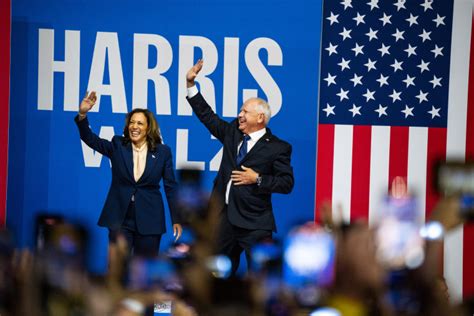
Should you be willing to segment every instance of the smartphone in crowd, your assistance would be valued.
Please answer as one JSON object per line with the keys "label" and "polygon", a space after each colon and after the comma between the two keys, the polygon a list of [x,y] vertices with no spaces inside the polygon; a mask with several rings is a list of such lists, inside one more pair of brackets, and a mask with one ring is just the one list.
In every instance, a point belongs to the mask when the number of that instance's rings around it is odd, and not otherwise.
{"label": "smartphone in crowd", "polygon": [[39,214],[36,218],[36,223],[35,227],[36,231],[35,241],[37,250],[43,250],[47,244],[51,242],[51,236],[55,228],[60,224],[65,222],[64,218],[60,215],[52,214]]}
{"label": "smartphone in crowd", "polygon": [[251,261],[250,268],[253,273],[258,275],[265,274],[266,276],[270,276],[281,277],[282,251],[282,246],[277,240],[271,239],[262,241],[253,246],[251,252]]}
{"label": "smartphone in crowd", "polygon": [[[159,290],[180,295],[183,291],[183,284],[172,261],[166,257],[156,257],[152,258],[146,257],[132,257],[128,265],[127,288],[132,291],[148,291]],[[147,306],[145,315],[149,315],[152,311],[154,315],[171,315],[173,302],[172,300],[167,300],[156,302],[152,306]]]}
{"label": "smartphone in crowd", "polygon": [[175,267],[169,259],[164,257],[151,258],[133,257],[129,265],[128,278],[128,288],[135,290],[139,290],[160,289],[164,291],[176,293],[182,291],[182,285]]}
{"label": "smartphone in crowd", "polygon": [[202,175],[200,170],[190,169],[181,169],[178,175],[180,183],[179,190],[179,194],[177,194],[177,202],[181,218],[184,222],[193,224],[194,221],[198,221],[207,218],[208,198],[208,193],[203,189],[202,182]]}
{"label": "smartphone in crowd", "polygon": [[375,227],[375,236],[378,260],[385,266],[390,269],[415,268],[420,266],[424,259],[424,241],[420,234],[420,229],[422,224],[419,218],[419,211],[415,197],[407,194],[406,196],[395,197],[391,195],[386,195],[378,209],[379,216]]}
{"label": "smartphone in crowd", "polygon": [[41,282],[41,286],[44,290],[44,295],[49,299],[54,299],[59,298],[65,302],[67,295],[62,297],[58,293],[67,293],[76,288],[84,276],[86,269],[86,258],[88,243],[88,233],[84,226],[69,221],[60,215],[46,214],[41,213],[36,219],[36,260],[38,268],[36,272],[40,277]]}
{"label": "smartphone in crowd", "polygon": [[445,162],[439,162],[435,168],[435,185],[439,193],[446,196],[454,195],[459,196],[461,205],[460,210],[460,216],[467,220],[474,220],[474,162],[452,161],[447,161]]}
{"label": "smartphone in crowd", "polygon": [[39,253],[46,253],[50,256],[62,256],[71,258],[71,260],[85,260],[88,243],[88,233],[84,226],[66,220],[61,215],[41,214],[36,217],[36,248]]}
{"label": "smartphone in crowd", "polygon": [[303,225],[290,232],[284,243],[283,254],[283,279],[286,284],[293,288],[300,288],[309,285],[314,285],[320,287],[329,286],[334,278],[335,266],[336,244],[334,238],[331,234],[315,224],[310,225]]}

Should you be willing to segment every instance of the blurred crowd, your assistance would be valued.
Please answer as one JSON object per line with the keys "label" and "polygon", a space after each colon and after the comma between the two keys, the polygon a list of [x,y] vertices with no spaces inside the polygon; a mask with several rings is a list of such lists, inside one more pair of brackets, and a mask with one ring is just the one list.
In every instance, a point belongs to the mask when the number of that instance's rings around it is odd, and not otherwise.
{"label": "blurred crowd", "polygon": [[320,223],[308,223],[297,226],[282,240],[264,240],[254,248],[249,271],[237,277],[229,277],[231,269],[228,258],[214,254],[214,230],[217,215],[209,211],[207,196],[195,183],[184,182],[181,191],[181,212],[186,221],[182,241],[163,251],[159,256],[150,258],[128,257],[126,240],[118,236],[116,242],[109,245],[108,272],[104,275],[90,275],[85,266],[85,255],[88,242],[86,230],[64,219],[45,216],[40,222],[36,250],[16,249],[11,234],[3,229],[0,238],[0,315],[93,315],[158,315],[169,314],[182,316],[195,315],[330,315],[474,315],[472,300],[452,302],[442,272],[443,235],[465,223],[459,199],[455,197],[442,198],[426,222],[431,225],[421,225],[410,215],[413,208],[410,197],[406,194],[388,196],[385,204],[386,212],[378,225],[369,225],[364,221],[345,223],[334,222],[331,207],[325,206],[318,210],[322,214]]}

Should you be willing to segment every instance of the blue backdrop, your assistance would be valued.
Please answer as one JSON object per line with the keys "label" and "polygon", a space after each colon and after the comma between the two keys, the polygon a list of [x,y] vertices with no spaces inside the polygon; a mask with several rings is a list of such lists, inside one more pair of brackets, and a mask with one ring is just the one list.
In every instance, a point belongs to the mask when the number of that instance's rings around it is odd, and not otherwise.
{"label": "blue backdrop", "polygon": [[[217,113],[231,121],[244,99],[255,94],[269,100],[274,114],[269,126],[275,134],[293,145],[292,161],[296,183],[291,195],[273,195],[275,213],[280,239],[296,223],[313,219],[314,209],[317,104],[322,1],[284,0],[193,1],[189,0],[130,1],[15,0],[12,4],[12,44],[9,161],[7,207],[7,226],[14,231],[19,246],[33,246],[34,217],[39,213],[57,213],[87,225],[93,242],[89,262],[90,270],[101,273],[106,269],[107,230],[96,225],[110,182],[109,161],[81,144],[73,119],[83,95],[89,88],[102,94],[95,112],[89,115],[92,130],[106,138],[122,132],[126,112],[135,107],[147,107],[157,115],[165,142],[172,148],[176,170],[189,166],[203,169],[205,186],[209,191],[218,165],[220,145],[191,113],[184,98],[185,90],[184,74],[197,58],[204,58],[206,67],[199,81],[204,95],[215,107]],[[170,243],[170,222],[161,250]]]}

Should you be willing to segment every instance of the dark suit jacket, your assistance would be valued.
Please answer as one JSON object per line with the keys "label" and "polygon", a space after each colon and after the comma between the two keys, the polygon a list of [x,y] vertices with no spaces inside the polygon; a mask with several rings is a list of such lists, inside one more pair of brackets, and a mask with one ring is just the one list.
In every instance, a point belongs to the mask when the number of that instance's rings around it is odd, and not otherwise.
{"label": "dark suit jacket", "polygon": [[207,128],[223,145],[223,154],[221,164],[215,180],[211,199],[216,203],[218,208],[222,209],[225,202],[226,187],[233,170],[241,169],[241,165],[251,168],[262,176],[262,181],[260,187],[256,184],[249,185],[231,186],[227,211],[229,220],[233,225],[247,229],[263,229],[276,231],[271,199],[271,193],[290,193],[294,184],[293,170],[291,164],[291,155],[292,149],[291,145],[273,135],[267,127],[265,135],[259,140],[243,159],[240,165],[236,165],[237,148],[243,138],[243,134],[238,128],[239,124],[237,118],[230,122],[224,121],[215,114],[199,92],[197,95],[187,99],[198,118]]}
{"label": "dark suit jacket", "polygon": [[172,156],[169,146],[159,144],[154,152],[148,150],[145,171],[137,183],[133,175],[133,156],[131,143],[123,144],[123,136],[114,136],[111,141],[100,138],[91,131],[87,117],[80,122],[77,115],[75,121],[79,129],[80,137],[88,146],[106,156],[111,160],[112,170],[112,179],[110,188],[98,222],[99,226],[107,227],[114,230],[120,228],[126,214],[132,195],[135,195],[136,223],[139,233],[144,235],[153,234],[161,234],[166,232],[163,200],[160,191],[160,182],[163,178],[164,187],[173,223],[179,223],[176,201],[177,183],[175,179],[172,163]]}

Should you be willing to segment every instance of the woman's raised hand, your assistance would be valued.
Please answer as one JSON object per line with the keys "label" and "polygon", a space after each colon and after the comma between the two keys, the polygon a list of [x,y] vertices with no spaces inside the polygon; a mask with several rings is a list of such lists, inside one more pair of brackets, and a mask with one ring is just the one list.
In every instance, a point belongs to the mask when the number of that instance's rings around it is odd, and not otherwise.
{"label": "woman's raised hand", "polygon": [[90,92],[86,92],[86,94],[81,102],[79,110],[79,114],[84,115],[95,105],[97,99],[96,92],[94,91]]}

